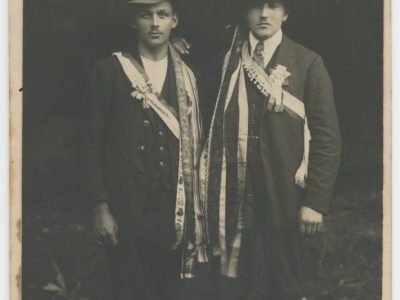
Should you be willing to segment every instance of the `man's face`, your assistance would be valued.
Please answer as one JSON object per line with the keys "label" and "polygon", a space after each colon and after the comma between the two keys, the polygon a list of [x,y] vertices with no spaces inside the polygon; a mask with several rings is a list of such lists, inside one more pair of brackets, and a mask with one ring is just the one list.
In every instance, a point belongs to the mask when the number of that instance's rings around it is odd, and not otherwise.
{"label": "man's face", "polygon": [[178,19],[176,14],[173,10],[171,3],[167,1],[163,1],[153,5],[142,5],[130,18],[130,26],[136,30],[139,42],[141,42],[149,48],[157,48],[168,43],[172,29],[176,27],[178,23]]}
{"label": "man's face", "polygon": [[281,28],[282,24],[286,20],[288,16],[284,6],[280,1],[263,2],[261,1],[260,3],[254,4],[249,7],[247,11],[247,22],[250,29],[256,38],[263,41],[273,36]]}

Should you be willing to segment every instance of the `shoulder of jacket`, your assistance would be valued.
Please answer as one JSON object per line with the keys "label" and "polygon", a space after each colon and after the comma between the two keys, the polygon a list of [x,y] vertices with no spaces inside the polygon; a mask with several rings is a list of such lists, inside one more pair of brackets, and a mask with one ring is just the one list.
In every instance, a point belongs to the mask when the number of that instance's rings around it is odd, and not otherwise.
{"label": "shoulder of jacket", "polygon": [[185,57],[180,56],[181,58],[181,59],[189,72],[196,76],[199,72],[198,68],[195,66],[191,60]]}
{"label": "shoulder of jacket", "polygon": [[319,54],[303,45],[297,42],[286,36],[285,37],[290,47],[292,47],[299,57],[302,57],[303,60],[308,60],[311,62],[313,62],[317,60],[322,60],[321,56]]}
{"label": "shoulder of jacket", "polygon": [[94,62],[93,66],[93,70],[95,71],[102,72],[107,72],[112,73],[118,70],[119,65],[118,60],[114,55],[110,55],[106,57],[105,57]]}

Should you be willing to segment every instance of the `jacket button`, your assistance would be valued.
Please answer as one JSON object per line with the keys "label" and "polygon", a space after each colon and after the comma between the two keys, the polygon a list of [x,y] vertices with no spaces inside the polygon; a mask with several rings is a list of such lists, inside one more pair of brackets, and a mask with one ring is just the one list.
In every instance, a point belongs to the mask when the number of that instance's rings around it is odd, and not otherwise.
{"label": "jacket button", "polygon": [[139,145],[138,147],[138,151],[142,152],[143,151],[145,150],[145,146],[143,145]]}
{"label": "jacket button", "polygon": [[144,120],[143,122],[143,126],[148,127],[150,124],[151,123],[147,120]]}
{"label": "jacket button", "polygon": [[160,167],[164,167],[164,162],[162,161],[159,162]]}
{"label": "jacket button", "polygon": [[178,216],[182,216],[183,214],[183,210],[184,209],[180,208],[177,213]]}
{"label": "jacket button", "polygon": [[158,134],[159,136],[163,136],[163,132],[161,131],[159,131]]}
{"label": "jacket button", "polygon": [[160,146],[159,149],[162,153],[164,151],[164,147],[162,146]]}

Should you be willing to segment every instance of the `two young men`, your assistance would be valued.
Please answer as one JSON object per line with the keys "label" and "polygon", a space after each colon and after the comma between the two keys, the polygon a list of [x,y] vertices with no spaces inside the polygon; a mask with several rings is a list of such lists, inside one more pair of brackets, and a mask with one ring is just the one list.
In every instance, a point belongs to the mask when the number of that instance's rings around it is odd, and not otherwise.
{"label": "two young men", "polygon": [[221,83],[208,138],[202,157],[202,168],[198,173],[201,142],[201,126],[194,75],[168,43],[170,33],[178,21],[170,1],[134,0],[126,7],[132,9],[131,26],[135,29],[137,46],[99,62],[94,68],[88,99],[85,147],[85,169],[90,198],[95,206],[95,234],[111,241],[110,260],[114,273],[115,299],[178,299],[179,274],[191,278],[195,264],[217,260],[216,267],[224,279],[215,299],[262,299],[285,300],[304,299],[300,258],[302,233],[312,234],[321,230],[323,215],[327,213],[340,158],[340,139],[330,79],[320,57],[286,37],[280,29],[288,17],[291,1],[243,0],[244,21],[238,27],[225,60]]}

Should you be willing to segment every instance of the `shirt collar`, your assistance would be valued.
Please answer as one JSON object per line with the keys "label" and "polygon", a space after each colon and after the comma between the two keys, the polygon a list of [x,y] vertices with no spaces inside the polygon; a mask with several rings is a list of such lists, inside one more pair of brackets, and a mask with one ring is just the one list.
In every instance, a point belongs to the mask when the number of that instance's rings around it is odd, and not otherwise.
{"label": "shirt collar", "polygon": [[[282,40],[283,34],[281,28],[280,30],[276,32],[273,36],[263,42],[264,44],[264,51],[267,51],[268,48],[277,48],[281,42]],[[250,30],[249,35],[250,46],[251,48],[251,53],[253,53],[257,44],[259,41]]]}

